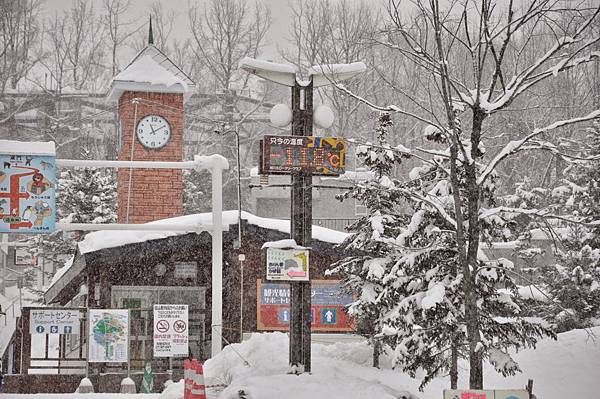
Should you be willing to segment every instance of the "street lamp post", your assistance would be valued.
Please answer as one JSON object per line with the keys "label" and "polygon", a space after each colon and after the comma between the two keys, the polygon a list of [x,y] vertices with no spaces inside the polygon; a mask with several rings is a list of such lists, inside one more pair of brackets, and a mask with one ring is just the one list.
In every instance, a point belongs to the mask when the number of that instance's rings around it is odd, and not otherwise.
{"label": "street lamp post", "polygon": [[214,131],[223,135],[231,133],[235,134],[236,140],[236,146],[237,176],[237,194],[238,216],[238,237],[237,248],[241,248],[242,242],[242,228],[241,224],[242,222],[241,211],[242,207],[241,202],[241,171],[240,148],[240,140],[239,133],[237,125],[234,130],[226,130],[222,131],[216,130]]}
{"label": "street lamp post", "polygon": [[[362,63],[322,65],[314,66],[309,69],[310,81],[302,82],[298,79],[296,68],[291,65],[253,59],[246,57],[240,63],[240,68],[250,73],[270,81],[290,87],[292,94],[292,135],[299,136],[311,136],[313,127],[313,88],[324,86],[334,82],[346,79],[364,71],[367,67]],[[290,298],[291,302],[289,363],[291,373],[311,372],[311,290],[310,281],[304,282],[291,282]],[[310,247],[312,236],[312,172],[296,172],[291,175],[292,186],[291,201],[291,238],[295,240],[298,245]]]}

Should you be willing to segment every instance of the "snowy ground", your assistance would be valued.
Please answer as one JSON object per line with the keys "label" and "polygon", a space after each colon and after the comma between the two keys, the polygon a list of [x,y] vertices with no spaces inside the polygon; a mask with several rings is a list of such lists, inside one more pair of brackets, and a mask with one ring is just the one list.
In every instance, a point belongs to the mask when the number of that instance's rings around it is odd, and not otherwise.
{"label": "snowy ground", "polygon": [[[441,399],[443,389],[447,387],[447,379],[435,379],[422,393],[417,390],[419,382],[391,369],[388,358],[382,359],[382,370],[369,367],[372,352],[365,343],[340,343],[329,345],[313,344],[313,374],[287,375],[288,340],[287,335],[280,333],[256,334],[247,342],[226,347],[220,356],[205,362],[206,384],[228,384],[228,388],[218,394],[214,389],[209,390],[209,398],[238,399],[238,392],[243,389],[248,399],[297,399],[304,398],[315,399],[402,398]],[[514,355],[524,372],[516,376],[505,379],[488,367],[485,376],[485,386],[491,388],[522,388],[530,377],[534,380],[534,391],[538,399],[595,398],[600,390],[600,327],[596,327],[591,330],[597,338],[591,337],[585,330],[577,330],[559,335],[558,341],[546,340],[540,343],[537,350],[526,350]],[[0,394],[0,399],[56,398],[77,399],[131,399],[135,398],[162,399],[183,399],[183,383],[172,384],[162,395],[75,394],[65,395],[18,395]],[[466,386],[466,371],[462,368],[461,386]]]}

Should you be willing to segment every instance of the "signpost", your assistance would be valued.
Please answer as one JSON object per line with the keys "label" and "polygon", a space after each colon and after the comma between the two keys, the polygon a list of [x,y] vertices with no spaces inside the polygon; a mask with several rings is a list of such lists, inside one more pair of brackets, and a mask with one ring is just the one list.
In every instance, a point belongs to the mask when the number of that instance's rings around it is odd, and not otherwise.
{"label": "signpost", "polygon": [[530,391],[523,389],[525,390],[444,390],[443,397],[445,399],[530,399]]}
{"label": "signpost", "polygon": [[61,309],[32,309],[30,313],[30,334],[80,334],[80,324],[81,314],[79,310]]}
{"label": "signpost", "polygon": [[309,281],[309,249],[289,249],[267,248],[267,268],[266,272],[267,280],[302,281]]}
{"label": "signpost", "polygon": [[339,175],[345,173],[346,144],[344,139],[328,137],[302,136],[272,136],[266,135],[261,142],[261,161],[259,167],[259,174],[288,174],[298,172],[309,172],[315,175]]}
{"label": "signpost", "polygon": [[0,232],[21,233],[50,233],[54,231],[56,214],[55,203],[55,189],[56,185],[55,168],[54,143],[26,143],[3,140],[0,156],[0,207]]}
{"label": "signpost", "polygon": [[88,358],[88,362],[93,363],[124,363],[129,361],[129,309],[89,309],[89,322],[88,345],[89,351]]}
{"label": "signpost", "polygon": [[188,356],[189,333],[188,305],[162,304],[154,304],[154,332],[153,336],[154,348],[154,357],[167,357]]}
{"label": "signpost", "polygon": [[[351,332],[356,330],[355,324],[345,310],[345,306],[351,303],[353,299],[351,295],[343,291],[341,282],[337,280],[311,280],[311,330],[323,332]],[[279,282],[263,282],[258,278],[257,283],[257,329],[264,331],[287,331],[290,327],[290,284]]]}

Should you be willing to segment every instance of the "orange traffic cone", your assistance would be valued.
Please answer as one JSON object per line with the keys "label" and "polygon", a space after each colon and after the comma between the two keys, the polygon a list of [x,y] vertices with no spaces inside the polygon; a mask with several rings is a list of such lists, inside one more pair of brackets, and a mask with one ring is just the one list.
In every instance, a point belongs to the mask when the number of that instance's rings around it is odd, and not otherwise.
{"label": "orange traffic cone", "polygon": [[204,380],[202,363],[195,361],[194,362],[191,367],[195,370],[194,377],[194,381],[192,391],[192,399],[207,399],[206,394],[206,388]]}
{"label": "orange traffic cone", "polygon": [[193,382],[193,378],[194,370],[192,367],[192,361],[191,361],[187,359],[185,360],[184,361],[184,399],[191,399],[191,395]]}

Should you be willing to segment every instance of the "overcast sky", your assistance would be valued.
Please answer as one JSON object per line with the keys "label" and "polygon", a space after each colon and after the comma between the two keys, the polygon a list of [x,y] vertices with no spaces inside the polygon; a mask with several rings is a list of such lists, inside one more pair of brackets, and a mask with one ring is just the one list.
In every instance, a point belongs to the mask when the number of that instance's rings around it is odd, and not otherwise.
{"label": "overcast sky", "polygon": [[[291,17],[290,8],[288,0],[257,0],[260,2],[269,6],[271,10],[273,20],[264,55],[265,57],[277,59],[277,47],[285,46]],[[177,37],[185,37],[189,36],[189,24],[187,12],[189,2],[200,4],[205,3],[207,0],[166,0],[161,2],[166,9],[173,9],[176,13],[177,20],[173,32]],[[139,19],[139,24],[146,24],[149,14],[149,9],[154,0],[131,0],[132,5],[127,16],[133,19]],[[44,0],[45,6],[45,12],[49,18],[54,15],[55,11],[61,11],[70,7],[73,0]],[[96,7],[100,7],[102,3],[101,0],[87,0],[92,2]]]}

